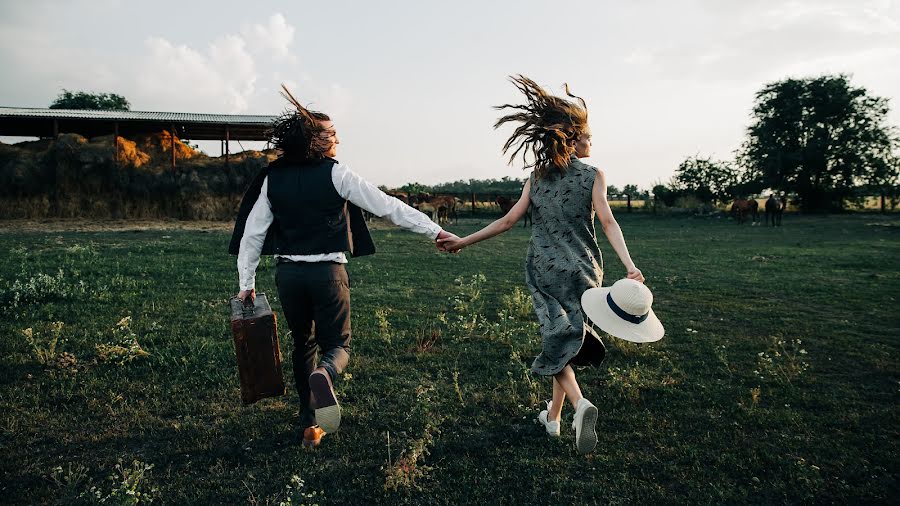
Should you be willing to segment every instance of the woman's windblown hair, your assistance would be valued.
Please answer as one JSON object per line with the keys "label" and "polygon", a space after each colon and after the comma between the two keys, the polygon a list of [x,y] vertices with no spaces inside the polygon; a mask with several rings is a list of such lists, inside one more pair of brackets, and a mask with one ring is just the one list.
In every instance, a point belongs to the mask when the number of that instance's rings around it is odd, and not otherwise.
{"label": "woman's windblown hair", "polygon": [[297,161],[322,158],[323,154],[318,141],[325,128],[321,126],[321,121],[330,120],[329,116],[323,113],[309,110],[296,100],[283,83],[281,94],[295,109],[286,111],[276,119],[268,133],[270,144],[281,151],[283,157],[290,160]]}
{"label": "woman's windblown hair", "polygon": [[[520,152],[526,169],[533,167],[537,178],[542,178],[554,171],[564,172],[569,164],[570,156],[576,151],[571,143],[587,128],[587,108],[584,100],[570,93],[567,85],[564,85],[567,96],[578,100],[578,103],[548,93],[532,80],[520,74],[509,79],[525,95],[527,103],[522,105],[505,104],[494,108],[500,110],[511,109],[515,111],[498,119],[494,126],[495,129],[508,122],[521,122],[504,146],[502,151],[505,155],[513,146],[517,146],[508,160],[511,165]],[[534,159],[529,163],[527,155],[530,153]]]}

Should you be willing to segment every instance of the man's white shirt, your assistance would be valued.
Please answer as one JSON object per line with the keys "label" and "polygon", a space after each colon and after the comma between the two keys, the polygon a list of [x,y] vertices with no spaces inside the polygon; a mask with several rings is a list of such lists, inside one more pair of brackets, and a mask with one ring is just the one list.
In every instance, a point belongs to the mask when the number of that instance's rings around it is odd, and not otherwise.
{"label": "man's white shirt", "polygon": [[[363,209],[379,217],[385,217],[393,223],[408,230],[426,235],[434,240],[442,229],[423,213],[386,194],[351,170],[345,165],[337,163],[332,167],[332,182],[337,193],[343,198]],[[254,290],[256,270],[267,232],[274,219],[267,193],[268,178],[264,178],[259,196],[249,214],[241,241],[237,261],[241,290]],[[276,255],[276,257],[299,262],[329,262],[347,263],[345,252],[331,252],[322,254],[306,255]]]}

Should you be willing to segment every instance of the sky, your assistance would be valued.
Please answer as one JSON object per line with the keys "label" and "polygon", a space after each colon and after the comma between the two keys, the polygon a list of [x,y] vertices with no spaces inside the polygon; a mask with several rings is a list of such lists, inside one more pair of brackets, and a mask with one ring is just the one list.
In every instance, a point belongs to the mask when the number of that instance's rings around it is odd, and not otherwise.
{"label": "sky", "polygon": [[[0,0],[0,106],[47,107],[63,89],[119,93],[131,102],[132,110],[251,114],[278,114],[287,108],[277,89],[284,82],[300,101],[333,117],[340,141],[338,159],[375,184],[396,187],[408,182],[434,183],[459,180],[526,176],[519,161],[509,166],[500,149],[513,128],[492,129],[499,114],[492,106],[522,101],[507,76],[522,73],[559,95],[564,82],[588,103],[594,150],[587,162],[604,170],[611,185],[637,184],[641,189],[669,179],[684,158],[696,155],[731,161],[745,137],[755,93],[768,83],[787,78],[849,73],[852,84],[891,101],[890,124],[900,126],[900,1],[645,0],[621,1],[411,1],[173,2]],[[259,143],[232,143],[232,150],[261,148]],[[219,155],[218,142],[201,145],[210,154]]]}

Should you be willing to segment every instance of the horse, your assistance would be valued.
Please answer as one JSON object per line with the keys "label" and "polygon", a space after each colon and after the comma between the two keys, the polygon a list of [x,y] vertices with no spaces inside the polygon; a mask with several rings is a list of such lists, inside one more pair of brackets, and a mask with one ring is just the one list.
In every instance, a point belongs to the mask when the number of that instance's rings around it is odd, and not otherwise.
{"label": "horse", "polygon": [[408,194],[408,205],[417,209],[419,209],[420,205],[432,199],[432,195],[428,193],[420,193],[416,194]]}
{"label": "horse", "polygon": [[387,191],[386,194],[392,197],[396,198],[405,204],[410,205],[410,199],[408,194],[404,192],[398,191]]}
{"label": "horse", "polygon": [[771,226],[781,226],[781,218],[784,208],[782,201],[775,198],[774,194],[770,195],[765,204],[766,225],[768,226],[771,218]]}
{"label": "horse", "polygon": [[433,221],[435,221],[439,224],[446,223],[452,221],[457,222],[457,207],[458,201],[455,197],[449,196],[432,196],[425,194],[421,194],[417,196],[417,208],[422,212],[430,214]]}
{"label": "horse", "polygon": [[786,209],[788,204],[788,200],[785,194],[782,194],[780,200],[781,204],[781,208],[778,213],[776,217],[778,226],[781,226],[782,216]]}
{"label": "horse", "polygon": [[[495,201],[499,206],[503,215],[506,215],[518,201],[518,199],[513,200],[503,196],[498,196]],[[531,215],[530,206],[523,218],[523,227],[530,225],[532,220]]]}
{"label": "horse", "polygon": [[754,226],[758,221],[758,214],[759,203],[754,199],[737,199],[732,203],[731,214],[737,217],[737,224],[742,224],[745,220],[747,215],[752,213],[752,219]]}

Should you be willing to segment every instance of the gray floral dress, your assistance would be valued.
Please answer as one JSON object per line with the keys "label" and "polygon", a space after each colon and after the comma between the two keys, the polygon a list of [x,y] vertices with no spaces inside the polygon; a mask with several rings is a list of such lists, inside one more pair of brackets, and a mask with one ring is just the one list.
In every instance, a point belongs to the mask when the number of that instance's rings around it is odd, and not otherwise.
{"label": "gray floral dress", "polygon": [[539,375],[555,375],[567,365],[600,365],[605,355],[605,347],[594,329],[585,321],[580,302],[581,295],[587,289],[600,286],[603,274],[601,253],[597,244],[592,203],[592,190],[597,170],[573,157],[567,171],[536,180],[532,172],[530,198],[532,204],[533,228],[526,259],[526,282],[531,293],[542,336],[542,350],[531,366],[532,372]]}

